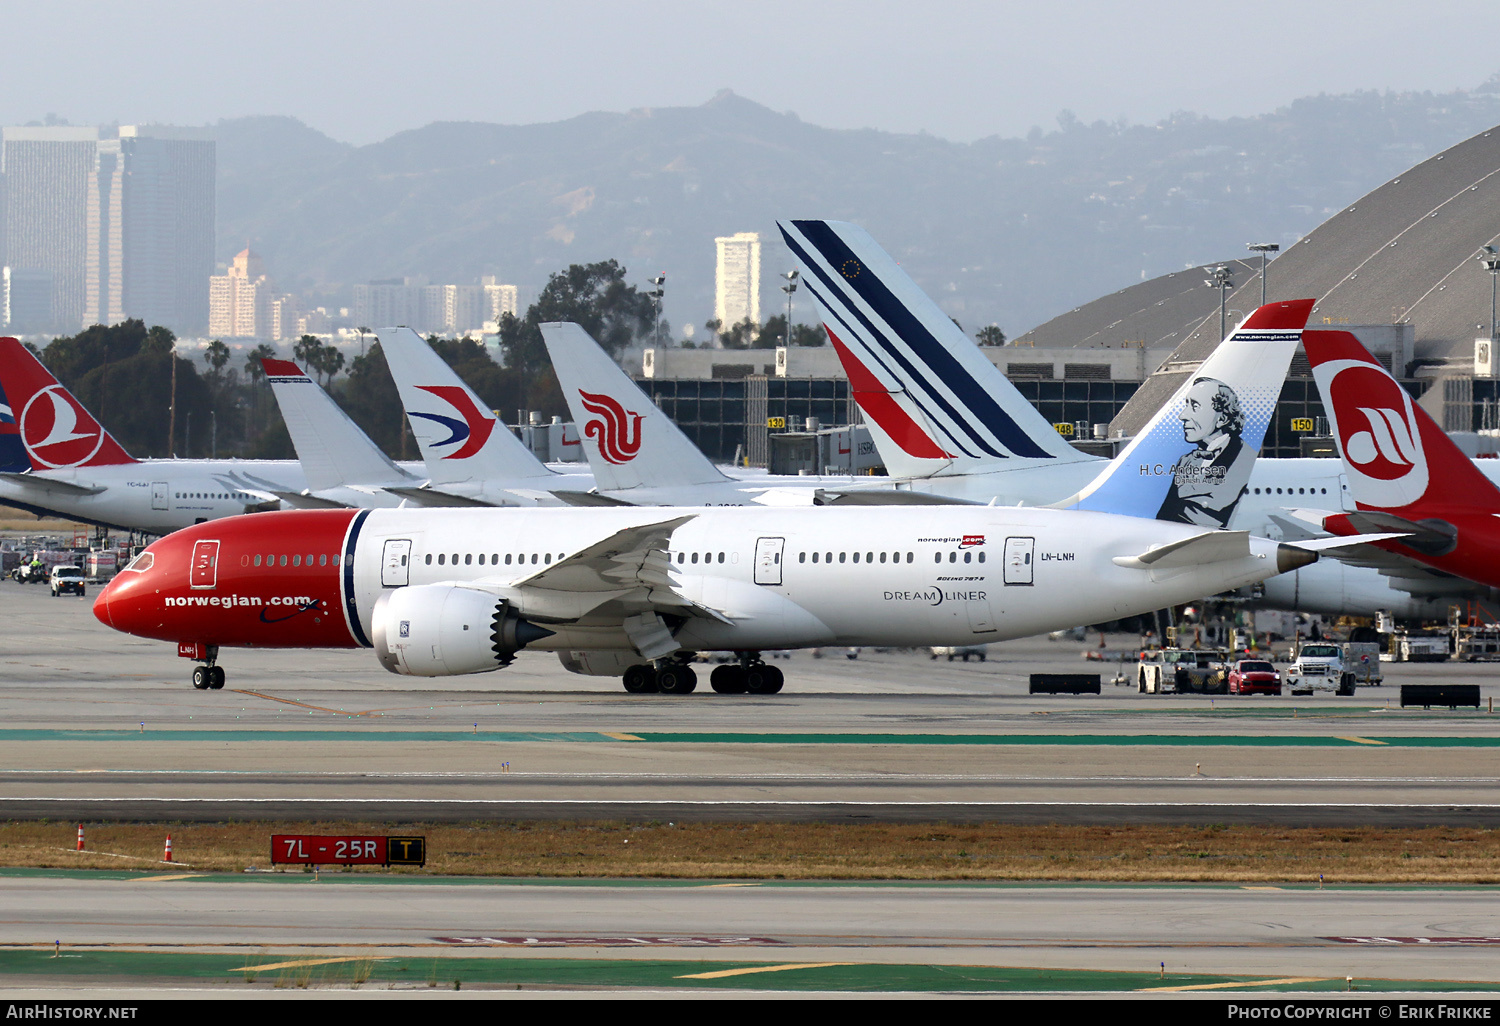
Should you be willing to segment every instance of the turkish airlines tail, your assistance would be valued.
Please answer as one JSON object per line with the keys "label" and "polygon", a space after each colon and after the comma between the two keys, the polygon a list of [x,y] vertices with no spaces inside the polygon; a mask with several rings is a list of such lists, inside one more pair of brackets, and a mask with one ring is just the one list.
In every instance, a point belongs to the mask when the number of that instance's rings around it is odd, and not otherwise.
{"label": "turkish airlines tail", "polygon": [[671,487],[707,484],[728,480],[672,420],[668,418],[581,327],[573,323],[545,323],[541,331],[561,387],[579,431],[598,489],[611,492],[640,486]]}
{"label": "turkish airlines tail", "polygon": [[263,359],[262,363],[302,466],[308,491],[315,492],[341,486],[374,486],[411,483],[414,479],[394,464],[324,391],[293,362],[277,359]]}
{"label": "turkish airlines tail", "polygon": [[1360,509],[1382,511],[1413,522],[1431,518],[1442,518],[1458,508],[1500,513],[1500,490],[1467,458],[1429,416],[1349,331],[1314,330],[1304,333],[1304,345],[1340,450],[1352,497]]}
{"label": "turkish airlines tail", "polygon": [[1222,343],[1095,480],[1077,495],[1055,506],[1124,514],[1222,528],[1227,526],[1244,491],[1314,300],[1306,299],[1268,304],[1251,313]]}
{"label": "turkish airlines tail", "polygon": [[474,481],[502,482],[535,479],[537,487],[547,488],[553,475],[478,397],[416,331],[404,326],[380,330],[381,346],[434,488]]}
{"label": "turkish airlines tail", "polygon": [[0,338],[0,471],[41,471],[137,463],[16,337]]}
{"label": "turkish airlines tail", "polygon": [[778,221],[782,234],[803,271],[801,282],[823,310],[824,324],[888,470],[896,478],[969,473],[1094,460],[1065,441],[960,329],[863,229],[848,223],[817,220]]}

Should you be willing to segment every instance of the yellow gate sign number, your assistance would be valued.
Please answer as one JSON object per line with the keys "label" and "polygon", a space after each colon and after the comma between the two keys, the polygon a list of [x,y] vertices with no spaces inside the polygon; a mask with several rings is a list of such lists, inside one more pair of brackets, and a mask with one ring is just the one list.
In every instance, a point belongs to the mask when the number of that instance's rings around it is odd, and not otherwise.
{"label": "yellow gate sign number", "polygon": [[1071,438],[1074,434],[1074,425],[1069,422],[1058,422],[1053,425],[1055,429],[1061,436]]}
{"label": "yellow gate sign number", "polygon": [[768,429],[784,430],[786,427],[786,418],[781,416],[767,418],[767,425]]}
{"label": "yellow gate sign number", "polygon": [[1306,433],[1310,433],[1314,431],[1315,425],[1313,418],[1292,418],[1291,423],[1291,429],[1293,432]]}

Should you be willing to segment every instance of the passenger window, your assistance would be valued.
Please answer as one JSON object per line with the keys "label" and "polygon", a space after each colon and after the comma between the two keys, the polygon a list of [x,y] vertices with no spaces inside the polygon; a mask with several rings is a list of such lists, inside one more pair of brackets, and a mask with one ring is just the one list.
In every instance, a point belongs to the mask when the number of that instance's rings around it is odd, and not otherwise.
{"label": "passenger window", "polygon": [[935,563],[941,563],[942,559],[942,555],[940,551],[935,554]]}
{"label": "passenger window", "polygon": [[949,563],[956,563],[957,559],[957,551],[949,552]]}
{"label": "passenger window", "polygon": [[430,553],[425,556],[425,561],[426,565],[431,565],[433,562],[433,555]]}
{"label": "passenger window", "polygon": [[983,563],[986,561],[986,556],[985,552],[981,551],[978,555],[978,562]]}
{"label": "passenger window", "polygon": [[907,552],[906,562],[911,564],[914,560],[914,552]]}
{"label": "passenger window", "polygon": [[846,562],[846,553],[840,552],[838,556],[838,561],[842,564]]}
{"label": "passenger window", "polygon": [[725,562],[725,553],[721,551],[718,555],[717,562],[721,564]]}
{"label": "passenger window", "polygon": [[806,563],[806,552],[799,552],[799,563]]}
{"label": "passenger window", "polygon": [[472,565],[473,556],[471,552],[470,554],[465,554],[464,561],[465,565]]}
{"label": "passenger window", "polygon": [[534,565],[538,562],[538,554],[532,554],[530,562]]}
{"label": "passenger window", "polygon": [[853,555],[853,563],[860,563],[860,554],[856,551]]}
{"label": "passenger window", "polygon": [[438,565],[446,565],[446,554],[440,553],[438,556]]}
{"label": "passenger window", "polygon": [[972,555],[973,555],[971,551],[966,551],[964,554],[964,563],[972,563]]}
{"label": "passenger window", "polygon": [[[324,553],[319,555],[319,566],[327,566],[327,554]],[[403,555],[402,562],[403,566],[406,565],[406,557]]]}
{"label": "passenger window", "polygon": [[819,553],[813,551],[812,556],[812,562],[816,564],[819,562]]}
{"label": "passenger window", "polygon": [[254,558],[254,566],[259,568],[262,564],[262,557],[260,554],[256,554]]}
{"label": "passenger window", "polygon": [[887,560],[887,554],[883,550],[880,554],[880,561],[883,565]]}
{"label": "passenger window", "polygon": [[549,565],[551,564],[552,560],[552,556],[549,552],[545,556],[544,562]]}

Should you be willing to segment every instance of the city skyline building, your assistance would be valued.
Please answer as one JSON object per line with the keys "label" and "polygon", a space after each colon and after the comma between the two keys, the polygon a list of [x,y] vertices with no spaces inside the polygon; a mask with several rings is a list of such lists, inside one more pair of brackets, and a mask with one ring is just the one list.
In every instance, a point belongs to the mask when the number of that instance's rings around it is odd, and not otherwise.
{"label": "city skyline building", "polygon": [[266,273],[262,259],[247,247],[236,255],[225,275],[210,276],[208,334],[217,338],[273,338],[273,304],[274,284]]}
{"label": "city skyline building", "polygon": [[753,232],[743,232],[730,236],[716,238],[715,318],[721,326],[720,330],[726,330],[747,319],[758,325],[760,321],[760,281],[761,235]]}
{"label": "city skyline building", "polygon": [[46,271],[52,276],[51,308],[38,332],[75,332],[95,323],[114,324],[131,317],[187,335],[201,335],[208,326],[208,279],[213,273],[216,149],[207,129],[183,129],[160,126],[124,126],[117,129],[88,126],[0,127],[0,265],[27,272]]}

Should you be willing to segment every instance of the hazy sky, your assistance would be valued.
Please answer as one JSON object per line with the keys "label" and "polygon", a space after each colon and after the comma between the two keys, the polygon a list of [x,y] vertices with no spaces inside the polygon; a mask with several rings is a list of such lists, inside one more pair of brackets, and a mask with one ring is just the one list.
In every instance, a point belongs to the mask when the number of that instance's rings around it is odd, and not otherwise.
{"label": "hazy sky", "polygon": [[78,124],[152,122],[196,124],[252,114],[289,114],[338,139],[363,144],[440,119],[527,123],[560,119],[589,111],[700,104],[722,87],[822,126],[921,131],[960,141],[1054,127],[1057,112],[1069,108],[1081,118],[1151,122],[1179,109],[1219,116],[1261,113],[1303,95],[1364,89],[1448,89],[1478,85],[1500,70],[1500,4],[1471,2],[1250,2],[1234,4],[1159,2],[925,2],[801,0],[612,2],[555,0],[539,3],[385,0],[248,0],[236,4],[203,0],[0,0],[0,124],[26,123],[52,113]]}

